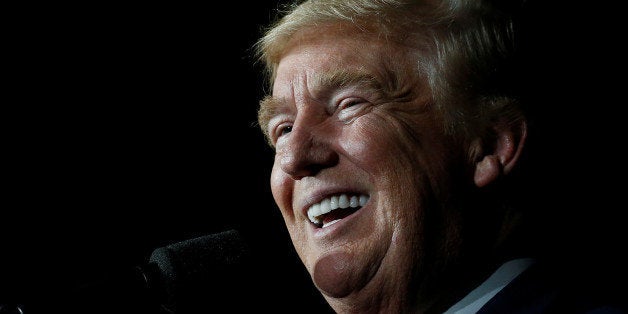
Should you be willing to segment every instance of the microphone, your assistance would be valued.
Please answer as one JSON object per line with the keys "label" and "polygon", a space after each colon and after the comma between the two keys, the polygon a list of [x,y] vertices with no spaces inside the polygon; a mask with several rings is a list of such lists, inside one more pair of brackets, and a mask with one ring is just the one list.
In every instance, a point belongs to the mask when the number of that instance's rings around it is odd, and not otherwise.
{"label": "microphone", "polygon": [[157,248],[152,253],[147,263],[117,273],[106,280],[81,287],[74,296],[70,308],[65,307],[64,312],[81,313],[123,313],[146,314],[176,314],[209,313],[214,312],[216,308],[223,309],[243,310],[248,304],[240,299],[247,291],[252,275],[252,271],[248,264],[250,256],[249,249],[238,230],[228,230],[219,233],[198,237]]}
{"label": "microphone", "polygon": [[[234,299],[241,296],[240,292],[243,288],[244,280],[250,276],[244,276],[250,268],[245,267],[250,251],[237,230],[229,230],[219,233],[200,237],[176,243],[156,249],[152,253],[148,263],[144,269],[147,287],[157,299],[162,308],[172,312],[179,313],[198,310]],[[235,304],[222,304],[227,307]]]}

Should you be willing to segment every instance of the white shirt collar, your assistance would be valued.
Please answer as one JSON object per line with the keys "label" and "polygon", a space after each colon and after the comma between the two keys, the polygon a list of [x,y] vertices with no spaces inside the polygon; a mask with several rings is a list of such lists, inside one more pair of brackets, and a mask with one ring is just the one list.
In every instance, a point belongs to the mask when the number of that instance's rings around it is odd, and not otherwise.
{"label": "white shirt collar", "polygon": [[510,260],[502,265],[486,280],[462,299],[447,310],[444,314],[468,314],[475,313],[483,306],[494,296],[516,277],[533,264],[535,260],[531,258],[520,258],[518,259]]}

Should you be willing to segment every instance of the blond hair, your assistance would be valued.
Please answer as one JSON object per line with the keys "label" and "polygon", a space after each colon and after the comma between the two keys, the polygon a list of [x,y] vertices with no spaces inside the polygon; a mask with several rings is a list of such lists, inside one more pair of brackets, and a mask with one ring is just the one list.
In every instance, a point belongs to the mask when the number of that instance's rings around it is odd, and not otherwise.
{"label": "blond hair", "polygon": [[446,132],[469,139],[487,132],[487,128],[497,120],[508,123],[515,123],[523,118],[523,111],[512,83],[512,64],[515,48],[512,7],[494,5],[488,1],[476,0],[311,0],[297,2],[280,10],[284,16],[271,25],[255,46],[258,60],[265,63],[268,87],[273,85],[277,66],[291,37],[300,31],[320,25],[346,23],[365,33],[398,41],[417,48],[418,61],[415,69],[426,79],[431,91],[434,104],[444,118]]}

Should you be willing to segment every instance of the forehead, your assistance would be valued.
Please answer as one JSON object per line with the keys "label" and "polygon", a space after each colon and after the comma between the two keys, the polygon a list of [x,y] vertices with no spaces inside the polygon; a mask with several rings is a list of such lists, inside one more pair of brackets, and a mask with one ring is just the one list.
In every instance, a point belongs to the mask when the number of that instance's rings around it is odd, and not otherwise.
{"label": "forehead", "polygon": [[285,84],[292,85],[300,81],[305,81],[309,84],[322,81],[332,72],[354,73],[367,74],[374,77],[381,77],[404,68],[413,68],[412,64],[416,62],[410,56],[408,48],[396,42],[380,38],[376,35],[357,30],[343,25],[332,25],[317,28],[313,30],[309,29],[296,33],[288,43],[279,61],[274,82],[273,94]]}

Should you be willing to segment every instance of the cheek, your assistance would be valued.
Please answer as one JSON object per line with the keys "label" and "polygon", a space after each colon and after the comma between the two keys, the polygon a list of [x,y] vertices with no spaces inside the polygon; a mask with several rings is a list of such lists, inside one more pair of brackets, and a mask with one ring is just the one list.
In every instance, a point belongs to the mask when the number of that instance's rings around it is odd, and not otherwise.
{"label": "cheek", "polygon": [[277,158],[273,166],[270,178],[270,182],[272,194],[274,199],[286,221],[287,222],[294,218],[294,214],[292,211],[291,203],[292,197],[291,181],[289,179],[281,169],[278,163]]}
{"label": "cheek", "polygon": [[345,129],[340,137],[340,145],[342,149],[352,161],[374,177],[378,176],[383,172],[387,172],[386,169],[391,167],[395,168],[401,166],[400,162],[403,157],[402,150],[402,145],[399,134],[395,131],[394,125],[375,119],[363,119],[360,123],[356,123],[349,128]]}
{"label": "cheek", "polygon": [[420,117],[413,117],[413,120],[400,118],[391,114],[384,115],[380,113],[355,121],[361,123],[353,125],[343,133],[341,145],[353,162],[369,174],[377,194],[380,208],[408,208],[404,211],[390,210],[383,210],[382,215],[384,221],[397,221],[402,220],[411,225],[415,225],[418,217],[429,203],[437,202],[444,196],[435,194],[443,190],[442,185],[448,182],[448,174],[447,169],[453,155],[447,153],[448,141],[433,121]]}

